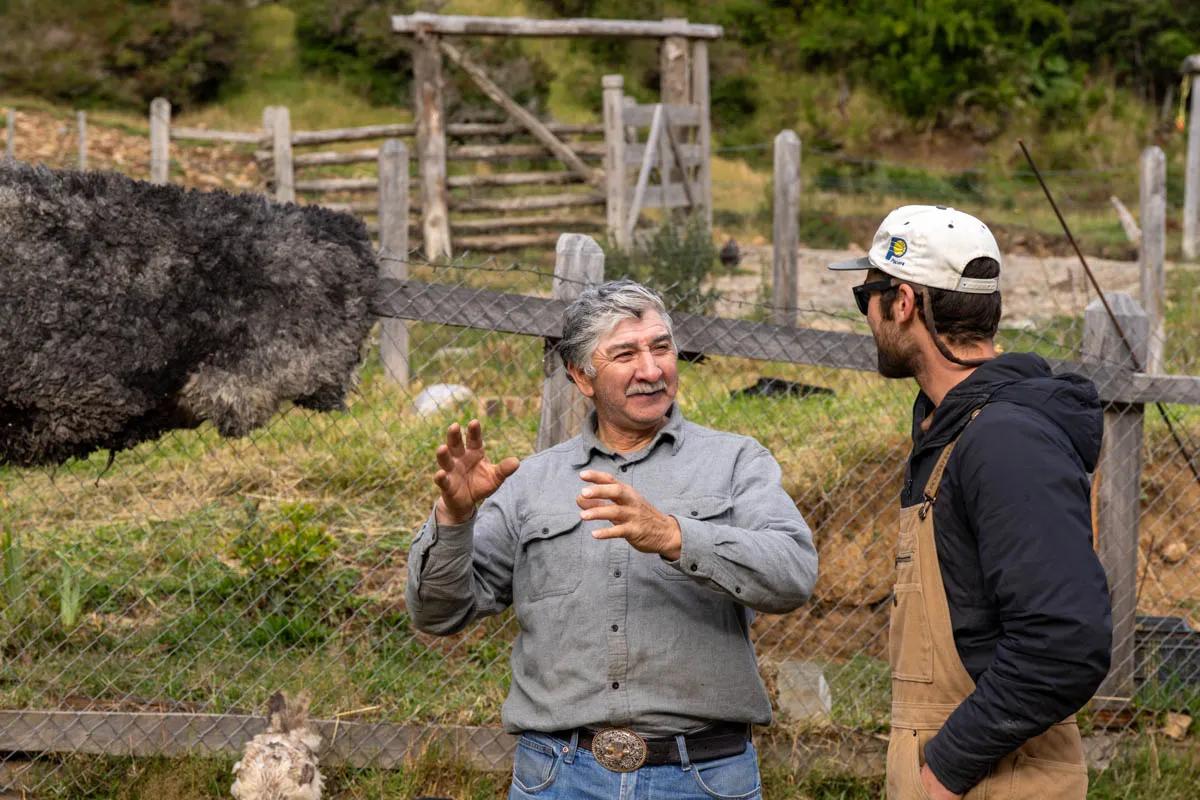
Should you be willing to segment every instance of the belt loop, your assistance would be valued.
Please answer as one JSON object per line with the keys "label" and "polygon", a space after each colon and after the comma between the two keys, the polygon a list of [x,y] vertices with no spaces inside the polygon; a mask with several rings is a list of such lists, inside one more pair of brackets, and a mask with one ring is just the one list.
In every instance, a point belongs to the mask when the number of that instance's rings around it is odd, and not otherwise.
{"label": "belt loop", "polygon": [[690,770],[691,766],[688,754],[685,739],[685,735],[681,733],[676,735],[675,739],[680,759],[680,766],[682,771],[686,772]]}
{"label": "belt loop", "polygon": [[577,728],[572,731],[570,741],[563,762],[569,765],[573,764],[578,749],[579,735],[579,729]]}

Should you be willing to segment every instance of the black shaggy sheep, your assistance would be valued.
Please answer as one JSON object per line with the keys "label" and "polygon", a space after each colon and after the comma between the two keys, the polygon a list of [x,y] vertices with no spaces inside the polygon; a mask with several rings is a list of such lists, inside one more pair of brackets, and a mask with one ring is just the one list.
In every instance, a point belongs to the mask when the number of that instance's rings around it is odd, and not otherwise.
{"label": "black shaggy sheep", "polygon": [[378,276],[376,260],[364,224],[351,217],[315,207],[274,204],[262,197],[156,186],[114,174],[60,172],[8,162],[0,170],[0,463],[27,466],[58,463],[104,449],[116,452],[174,428],[193,427],[209,419],[224,436],[240,436],[261,425],[286,401],[317,410],[339,409],[352,385],[372,319],[367,305]]}

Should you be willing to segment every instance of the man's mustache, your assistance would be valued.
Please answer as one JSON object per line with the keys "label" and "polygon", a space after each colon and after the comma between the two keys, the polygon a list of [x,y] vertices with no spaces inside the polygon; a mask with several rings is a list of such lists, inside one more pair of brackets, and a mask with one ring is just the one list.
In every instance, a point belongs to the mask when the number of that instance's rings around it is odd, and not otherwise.
{"label": "man's mustache", "polygon": [[640,394],[648,394],[667,389],[665,379],[660,379],[652,383],[642,382],[636,382],[629,387],[626,392],[627,397]]}

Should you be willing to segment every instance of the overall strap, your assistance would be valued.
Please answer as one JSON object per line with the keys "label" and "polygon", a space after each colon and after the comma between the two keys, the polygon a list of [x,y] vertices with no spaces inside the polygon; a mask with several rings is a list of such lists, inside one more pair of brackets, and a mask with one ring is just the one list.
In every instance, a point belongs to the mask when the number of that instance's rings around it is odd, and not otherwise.
{"label": "overall strap", "polygon": [[922,520],[927,516],[929,509],[936,501],[940,483],[949,460],[958,442],[967,427],[982,411],[982,406],[972,411],[969,419],[957,436],[943,448],[927,483],[924,490],[924,500],[918,514]]}

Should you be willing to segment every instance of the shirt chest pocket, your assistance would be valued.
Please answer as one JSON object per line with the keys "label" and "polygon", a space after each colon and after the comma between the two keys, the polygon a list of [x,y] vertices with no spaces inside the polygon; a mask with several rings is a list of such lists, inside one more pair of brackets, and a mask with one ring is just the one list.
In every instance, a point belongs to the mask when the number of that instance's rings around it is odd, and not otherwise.
{"label": "shirt chest pocket", "polygon": [[[711,523],[728,524],[731,519],[732,501],[728,495],[707,494],[699,495],[680,496],[664,503],[660,510],[673,516],[683,524],[688,520],[694,520]],[[680,571],[656,556],[655,571],[660,577],[670,580],[690,580],[689,574]],[[684,564],[685,571],[688,565]]]}
{"label": "shirt chest pocket", "polygon": [[516,591],[525,593],[529,601],[533,601],[548,597],[569,594],[578,588],[582,575],[582,522],[577,513],[530,516],[523,526],[520,541],[521,556]]}

